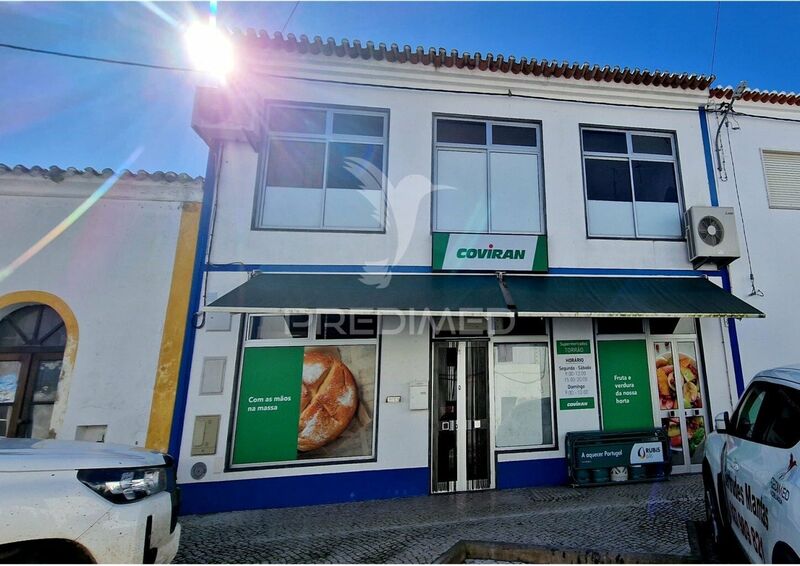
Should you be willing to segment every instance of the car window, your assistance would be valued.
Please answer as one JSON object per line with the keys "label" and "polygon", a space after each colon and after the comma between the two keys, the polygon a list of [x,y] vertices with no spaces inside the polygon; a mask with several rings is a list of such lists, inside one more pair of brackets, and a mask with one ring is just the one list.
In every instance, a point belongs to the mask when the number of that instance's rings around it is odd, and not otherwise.
{"label": "car window", "polygon": [[762,432],[759,441],[768,445],[784,449],[794,447],[800,440],[800,391],[778,385],[770,385],[767,394],[766,409],[762,412],[764,416],[764,426],[758,425]]}
{"label": "car window", "polygon": [[766,397],[766,389],[763,383],[754,383],[745,394],[742,402],[738,408],[734,416],[733,423],[733,434],[738,437],[749,440],[753,440],[755,436],[757,420]]}

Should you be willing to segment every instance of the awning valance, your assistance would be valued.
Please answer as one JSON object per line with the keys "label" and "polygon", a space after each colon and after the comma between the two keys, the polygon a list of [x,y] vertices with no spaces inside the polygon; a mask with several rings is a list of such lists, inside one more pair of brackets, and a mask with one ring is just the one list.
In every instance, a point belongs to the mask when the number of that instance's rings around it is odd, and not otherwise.
{"label": "awning valance", "polygon": [[207,306],[205,310],[244,313],[279,314],[327,313],[486,316],[595,317],[764,317],[763,313],[703,277],[624,277],[534,276],[506,275],[502,282],[494,275],[440,274],[394,274],[390,276],[371,274],[305,274],[271,273],[256,275],[240,286]]}
{"label": "awning valance", "polygon": [[586,317],[714,317],[737,318],[765,316],[762,312],[702,277],[571,277],[506,276],[505,280],[519,316]]}
{"label": "awning valance", "polygon": [[370,274],[259,274],[205,308],[209,311],[244,312],[271,314],[330,313],[347,312],[355,314],[397,314],[514,316],[508,308],[496,275],[439,275],[393,274],[389,276]]}

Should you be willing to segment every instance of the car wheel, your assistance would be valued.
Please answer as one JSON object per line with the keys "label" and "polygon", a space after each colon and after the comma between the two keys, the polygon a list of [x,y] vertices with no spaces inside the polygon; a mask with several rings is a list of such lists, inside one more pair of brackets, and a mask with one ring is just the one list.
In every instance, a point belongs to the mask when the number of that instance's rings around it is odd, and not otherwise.
{"label": "car wheel", "polygon": [[713,544],[720,547],[724,542],[725,535],[724,526],[722,522],[718,503],[712,480],[709,473],[704,473],[704,493],[706,520],[711,532]]}

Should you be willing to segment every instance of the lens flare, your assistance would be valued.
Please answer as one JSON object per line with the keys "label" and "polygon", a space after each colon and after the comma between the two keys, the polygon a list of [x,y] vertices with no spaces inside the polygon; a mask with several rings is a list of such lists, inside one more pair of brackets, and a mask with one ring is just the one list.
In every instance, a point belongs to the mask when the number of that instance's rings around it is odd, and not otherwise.
{"label": "lens flare", "polygon": [[226,76],[234,69],[234,58],[233,47],[228,37],[213,25],[194,21],[188,28],[185,34],[185,41],[193,66],[197,69],[224,81]]}

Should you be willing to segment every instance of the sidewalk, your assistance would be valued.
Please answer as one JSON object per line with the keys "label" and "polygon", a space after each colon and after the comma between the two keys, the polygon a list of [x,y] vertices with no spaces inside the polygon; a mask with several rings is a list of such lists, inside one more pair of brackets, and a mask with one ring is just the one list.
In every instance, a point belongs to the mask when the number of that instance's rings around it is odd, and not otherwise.
{"label": "sidewalk", "polygon": [[689,555],[690,550],[685,521],[705,518],[701,475],[675,476],[668,482],[589,488],[533,488],[411,498],[285,509],[247,511],[182,517],[183,533],[176,562],[285,563],[336,563],[431,562],[460,540],[472,540],[543,545],[586,550],[638,552]]}

